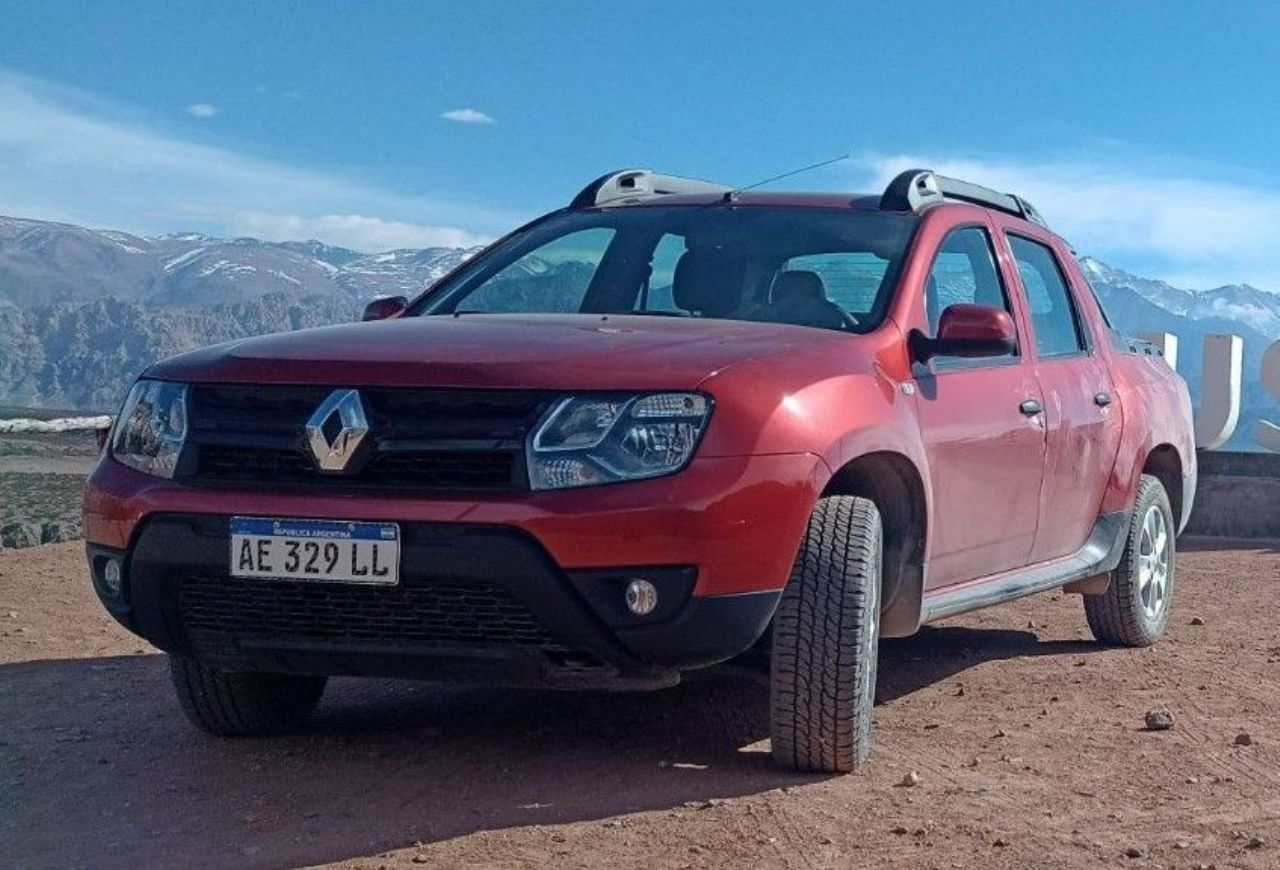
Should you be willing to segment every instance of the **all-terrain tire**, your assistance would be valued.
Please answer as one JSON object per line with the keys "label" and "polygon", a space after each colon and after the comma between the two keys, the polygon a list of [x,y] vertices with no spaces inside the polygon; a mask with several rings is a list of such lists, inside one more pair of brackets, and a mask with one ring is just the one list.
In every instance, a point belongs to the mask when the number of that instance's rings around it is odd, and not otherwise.
{"label": "all-terrain tire", "polygon": [[[1143,475],[1140,480],[1135,507],[1129,526],[1121,560],[1112,574],[1107,591],[1101,595],[1084,595],[1085,614],[1094,637],[1103,644],[1144,647],[1154,644],[1163,633],[1169,621],[1175,587],[1175,523],[1167,493],[1159,480],[1152,475]],[[1152,528],[1163,531],[1153,536]]]}
{"label": "all-terrain tire", "polygon": [[847,772],[857,769],[868,757],[872,742],[872,719],[878,654],[882,540],[881,516],[875,504],[866,498],[839,496],[822,498],[813,511],[800,551],[774,618],[771,654],[771,752],[776,763],[785,768],[810,772]]}
{"label": "all-terrain tire", "polygon": [[187,657],[169,656],[172,680],[182,709],[194,725],[216,736],[261,736],[287,733],[300,727],[314,711],[323,693],[328,678],[322,677],[250,672],[229,672],[213,668]]}

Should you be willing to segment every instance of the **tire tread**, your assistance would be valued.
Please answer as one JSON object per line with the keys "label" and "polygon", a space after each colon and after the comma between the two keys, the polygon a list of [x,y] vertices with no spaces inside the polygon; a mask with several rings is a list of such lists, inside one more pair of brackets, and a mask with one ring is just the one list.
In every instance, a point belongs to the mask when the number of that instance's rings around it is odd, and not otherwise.
{"label": "tire tread", "polygon": [[871,705],[859,701],[874,696],[874,685],[868,693],[866,683],[875,679],[874,660],[869,668],[859,666],[859,653],[872,619],[878,619],[879,567],[881,531],[880,513],[869,499],[837,495],[822,499],[814,510],[790,579],[775,617],[772,651],[771,696],[774,759],[783,766],[806,771],[841,772],[855,769],[869,754]]}
{"label": "tire tread", "polygon": [[201,729],[218,736],[253,736],[279,734],[295,730],[312,714],[323,693],[327,678],[251,672],[230,672],[214,668],[186,656],[169,656],[170,672],[180,705],[190,721]]}
{"label": "tire tread", "polygon": [[[1175,552],[1170,553],[1170,599],[1163,618],[1157,627],[1147,625],[1136,603],[1137,557],[1139,552],[1143,521],[1150,506],[1160,504],[1165,513],[1167,522],[1173,520],[1167,494],[1159,479],[1151,475],[1143,475],[1140,480],[1134,509],[1120,562],[1112,573],[1108,590],[1104,594],[1083,596],[1086,619],[1096,640],[1107,645],[1142,647],[1153,645],[1163,631],[1172,602]],[[1170,547],[1174,548],[1174,526],[1169,524]]]}

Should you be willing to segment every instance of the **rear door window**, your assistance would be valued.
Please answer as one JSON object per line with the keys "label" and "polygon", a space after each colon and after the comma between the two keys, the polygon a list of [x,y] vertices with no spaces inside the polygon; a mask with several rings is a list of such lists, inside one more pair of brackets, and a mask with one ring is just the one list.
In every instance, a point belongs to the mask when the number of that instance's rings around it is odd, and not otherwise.
{"label": "rear door window", "polygon": [[1035,335],[1037,350],[1040,357],[1053,357],[1079,353],[1087,347],[1077,307],[1055,256],[1048,246],[1021,236],[1011,235],[1008,238],[1023,285]]}

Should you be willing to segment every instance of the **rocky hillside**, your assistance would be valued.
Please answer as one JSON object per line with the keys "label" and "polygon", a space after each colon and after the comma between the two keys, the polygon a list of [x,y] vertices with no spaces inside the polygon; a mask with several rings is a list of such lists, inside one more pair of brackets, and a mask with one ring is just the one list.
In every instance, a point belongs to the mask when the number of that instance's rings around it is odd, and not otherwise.
{"label": "rocky hillside", "polygon": [[367,300],[379,295],[414,294],[464,260],[469,250],[449,248],[392,251],[370,255],[317,242],[273,243],[247,238],[224,240],[193,234],[146,237],[55,223],[0,217],[0,401],[11,405],[114,410],[131,380],[152,361],[193,347],[253,335],[354,320]]}
{"label": "rocky hillside", "polygon": [[351,320],[359,316],[360,304],[347,294],[309,295],[270,293],[245,302],[216,304],[199,308],[175,307],[109,298],[92,301],[46,304],[23,308],[15,306],[0,307],[0,396],[6,404],[34,407],[59,407],[114,411],[134,377],[151,362],[199,346],[260,334],[284,331]]}
{"label": "rocky hillside", "polygon": [[195,308],[247,302],[269,294],[341,296],[362,300],[379,295],[415,293],[462,261],[470,252],[464,249],[442,248],[392,251],[369,255],[315,241],[274,243],[251,238],[217,239],[197,234],[144,237],[119,232],[87,229],[73,225],[0,217],[0,305],[8,301],[20,307],[89,302],[108,297],[158,306]]}

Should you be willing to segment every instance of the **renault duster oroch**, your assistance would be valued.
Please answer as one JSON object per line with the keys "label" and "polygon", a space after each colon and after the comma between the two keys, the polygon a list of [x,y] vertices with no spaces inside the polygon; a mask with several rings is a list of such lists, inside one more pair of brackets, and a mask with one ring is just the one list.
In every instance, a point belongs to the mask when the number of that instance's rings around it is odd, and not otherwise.
{"label": "renault duster oroch", "polygon": [[413,299],[374,300],[363,323],[236,341],[156,363],[131,389],[86,493],[85,524],[91,580],[105,607],[124,625],[168,653],[181,706],[197,725],[218,735],[272,734],[300,725],[319,702],[328,675],[391,676],[574,688],[655,688],[770,641],[772,752],[781,765],[806,770],[849,771],[868,756],[879,637],[909,635],[925,623],[1054,587],[1082,593],[1089,626],[1104,644],[1151,645],[1165,629],[1175,590],[1174,538],[1190,514],[1197,474],[1187,387],[1150,347],[1116,335],[1067,246],[1024,200],[921,170],[900,174],[881,195],[764,194],[635,170],[600,177],[564,208],[515,230]]}

